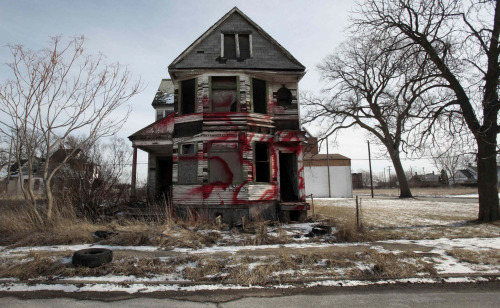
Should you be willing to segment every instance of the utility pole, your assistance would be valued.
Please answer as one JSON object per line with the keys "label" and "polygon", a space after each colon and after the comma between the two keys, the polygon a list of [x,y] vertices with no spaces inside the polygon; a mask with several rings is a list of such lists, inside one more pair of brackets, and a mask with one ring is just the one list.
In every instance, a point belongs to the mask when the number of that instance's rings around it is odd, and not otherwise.
{"label": "utility pole", "polygon": [[368,147],[369,163],[370,178],[371,192],[372,199],[374,198],[373,181],[372,174],[371,157],[370,149],[370,145],[369,141],[367,141]]}
{"label": "utility pole", "polygon": [[329,148],[328,137],[326,137],[326,141],[327,159],[327,164],[328,182],[328,186],[329,198],[331,198],[330,174],[330,169],[329,152]]}

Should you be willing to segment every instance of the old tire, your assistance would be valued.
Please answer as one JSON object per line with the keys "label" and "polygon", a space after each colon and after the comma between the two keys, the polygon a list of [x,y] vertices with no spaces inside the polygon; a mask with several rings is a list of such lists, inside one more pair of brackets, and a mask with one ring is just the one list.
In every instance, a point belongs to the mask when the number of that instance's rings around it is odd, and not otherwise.
{"label": "old tire", "polygon": [[112,251],[108,249],[102,248],[91,248],[75,251],[72,258],[72,264],[78,266],[82,266],[92,268],[94,268],[106,263],[110,263],[112,260]]}

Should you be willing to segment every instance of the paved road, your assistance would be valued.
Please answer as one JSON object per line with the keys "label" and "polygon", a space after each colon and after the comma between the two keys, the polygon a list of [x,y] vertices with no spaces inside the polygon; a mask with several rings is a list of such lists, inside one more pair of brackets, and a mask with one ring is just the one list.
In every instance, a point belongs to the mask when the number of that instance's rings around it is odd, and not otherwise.
{"label": "paved road", "polygon": [[[101,294],[92,298],[100,298],[100,300],[87,300],[88,296],[84,294],[72,294],[77,298],[44,298],[22,299],[3,293],[0,298],[0,307],[59,307],[63,308],[70,307],[179,307],[187,308],[194,307],[236,307],[240,308],[271,307],[275,308],[308,307],[318,308],[323,307],[499,307],[500,289],[500,283],[485,283],[483,284],[441,285],[419,285],[364,288],[324,288],[293,291],[291,295],[279,296],[280,292],[276,291],[248,294],[242,293],[233,295],[204,292],[197,295],[178,295],[178,299],[162,298],[162,294],[153,294],[148,297],[133,297],[129,295],[116,296],[108,296]],[[36,297],[44,297],[40,292]],[[34,297],[31,293],[28,297]]]}

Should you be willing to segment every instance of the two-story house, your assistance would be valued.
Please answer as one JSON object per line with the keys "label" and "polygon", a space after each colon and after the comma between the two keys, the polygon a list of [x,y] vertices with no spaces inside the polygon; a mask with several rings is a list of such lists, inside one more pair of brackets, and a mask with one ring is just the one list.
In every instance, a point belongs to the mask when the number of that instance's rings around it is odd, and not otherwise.
{"label": "two-story house", "polygon": [[155,109],[157,121],[130,136],[134,149],[134,158],[132,184],[132,195],[135,191],[137,148],[149,152],[148,187],[157,194],[171,195],[172,205],[181,216],[187,208],[210,217],[222,216],[224,222],[238,222],[241,218],[254,219],[259,218],[270,219],[299,220],[305,218],[309,206],[305,201],[305,191],[303,157],[303,144],[306,140],[304,132],[300,130],[298,84],[305,73],[305,67],[259,26],[235,7],[226,14],[195,41],[169,65],[168,70],[171,80],[164,79],[152,105]]}

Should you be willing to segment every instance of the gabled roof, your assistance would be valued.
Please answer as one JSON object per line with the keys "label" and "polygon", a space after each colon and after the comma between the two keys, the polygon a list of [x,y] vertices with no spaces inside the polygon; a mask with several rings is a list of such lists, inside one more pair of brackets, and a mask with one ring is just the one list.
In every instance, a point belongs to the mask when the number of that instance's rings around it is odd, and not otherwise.
{"label": "gabled roof", "polygon": [[[258,25],[236,7],[234,7],[197,39],[172,62],[168,67],[169,71],[181,69],[246,69],[275,70],[294,71],[303,72],[306,68],[296,59],[282,46]],[[239,31],[238,27],[245,27],[252,30],[253,41],[253,58],[247,59],[243,61],[228,61],[225,63],[221,63],[216,60],[218,55],[220,55],[220,33],[216,31],[219,29],[224,30]],[[198,53],[196,49],[202,48],[203,52]]]}
{"label": "gabled roof", "polygon": [[474,179],[475,177],[474,175],[470,170],[466,169],[461,169],[463,170],[458,170],[457,173],[461,173],[466,177],[469,179]]}

